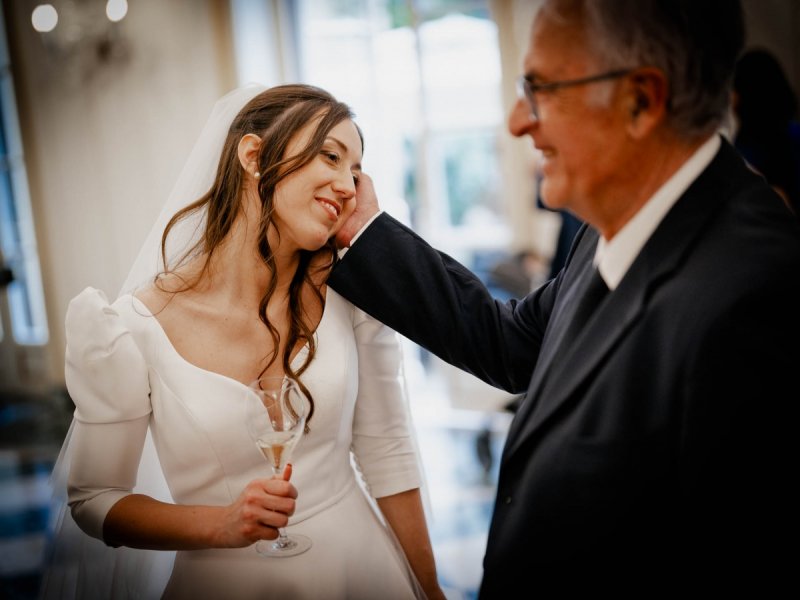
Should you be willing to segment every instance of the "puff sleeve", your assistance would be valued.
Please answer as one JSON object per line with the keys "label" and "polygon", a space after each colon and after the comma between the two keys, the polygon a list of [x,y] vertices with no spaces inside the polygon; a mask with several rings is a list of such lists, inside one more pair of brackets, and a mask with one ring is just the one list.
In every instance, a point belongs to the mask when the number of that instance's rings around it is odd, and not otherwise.
{"label": "puff sleeve", "polygon": [[420,487],[422,482],[418,453],[411,423],[402,367],[402,356],[399,336],[392,330],[356,308],[354,321],[359,367],[359,382],[353,427],[353,451],[356,463],[372,496],[378,498]]}
{"label": "puff sleeve", "polygon": [[102,292],[88,287],[70,302],[66,317],[66,347],[65,375],[68,391],[76,406],[71,444],[72,458],[68,482],[68,500],[74,519],[87,534],[102,540],[103,522],[108,511],[117,501],[131,492],[136,483],[137,473],[151,413],[147,365],[131,331],[118,311],[110,305]]}

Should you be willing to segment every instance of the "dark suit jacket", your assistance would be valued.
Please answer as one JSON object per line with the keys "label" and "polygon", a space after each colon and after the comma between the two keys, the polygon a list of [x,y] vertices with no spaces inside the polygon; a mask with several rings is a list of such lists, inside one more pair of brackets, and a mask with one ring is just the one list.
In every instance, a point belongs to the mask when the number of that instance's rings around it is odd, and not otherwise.
{"label": "dark suit jacket", "polygon": [[797,407],[800,400],[796,369],[800,361],[800,227],[762,178],[752,173],[725,140],[717,157],[669,211],[613,294],[609,294],[561,362],[550,363],[560,334],[574,307],[576,279],[591,262],[599,234],[586,226],[580,231],[563,272],[522,301],[497,302],[468,270],[385,214],[372,223],[334,269],[329,285],[361,308],[444,359],[509,392],[528,392],[511,426],[501,462],[496,501],[486,549],[481,597],[574,597],[572,591],[631,597],[715,597],[783,584],[798,590],[797,533]]}

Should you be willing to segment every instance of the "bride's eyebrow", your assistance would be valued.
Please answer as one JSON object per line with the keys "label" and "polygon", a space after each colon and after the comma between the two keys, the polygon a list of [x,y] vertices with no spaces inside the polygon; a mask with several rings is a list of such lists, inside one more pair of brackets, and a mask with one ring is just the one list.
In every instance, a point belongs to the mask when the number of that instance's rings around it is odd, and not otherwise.
{"label": "bride's eyebrow", "polygon": [[[337,145],[347,155],[349,152],[347,145],[335,137],[329,135],[326,139],[326,141],[331,141]],[[354,164],[352,168],[355,170],[361,171],[361,162]]]}

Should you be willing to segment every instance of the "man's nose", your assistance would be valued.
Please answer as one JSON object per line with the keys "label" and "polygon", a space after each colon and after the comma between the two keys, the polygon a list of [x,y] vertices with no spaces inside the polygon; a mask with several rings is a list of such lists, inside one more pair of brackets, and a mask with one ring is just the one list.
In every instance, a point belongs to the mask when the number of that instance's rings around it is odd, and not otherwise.
{"label": "man's nose", "polygon": [[529,133],[532,126],[535,122],[531,117],[530,107],[526,101],[518,98],[512,107],[508,119],[508,129],[511,134],[517,138]]}

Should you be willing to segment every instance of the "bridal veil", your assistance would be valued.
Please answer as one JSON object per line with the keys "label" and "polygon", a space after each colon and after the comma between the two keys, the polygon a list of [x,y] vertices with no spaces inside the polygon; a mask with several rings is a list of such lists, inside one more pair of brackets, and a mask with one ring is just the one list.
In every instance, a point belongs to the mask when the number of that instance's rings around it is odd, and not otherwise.
{"label": "bridal veil", "polygon": [[[125,548],[110,548],[101,541],[83,533],[72,518],[67,503],[67,482],[71,460],[71,442],[74,420],[66,436],[51,476],[52,497],[50,511],[49,538],[40,593],[41,599],[116,598],[144,599],[160,597],[171,573],[174,552],[154,551]],[[175,185],[143,245],[117,296],[131,293],[149,282],[165,268],[161,254],[161,239],[166,226],[173,215],[208,191],[212,185],[224,142],[232,122],[241,109],[266,87],[252,84],[231,91],[217,101],[177,180]],[[163,501],[172,500],[149,432],[140,462],[135,492],[146,494]],[[184,255],[198,240],[204,224],[205,211],[198,211],[179,222],[171,231],[165,257],[169,265]]]}

